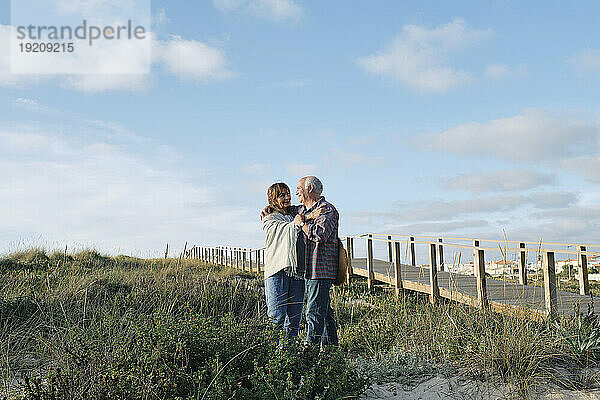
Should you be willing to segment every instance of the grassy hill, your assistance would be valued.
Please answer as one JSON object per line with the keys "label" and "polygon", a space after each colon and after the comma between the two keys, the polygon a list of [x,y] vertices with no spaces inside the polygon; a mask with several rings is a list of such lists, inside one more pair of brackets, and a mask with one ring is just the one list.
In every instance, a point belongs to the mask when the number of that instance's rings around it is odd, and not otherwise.
{"label": "grassy hill", "polygon": [[34,249],[0,258],[0,398],[35,399],[89,398],[94,399],[229,399],[233,398],[322,399],[358,398],[368,383],[390,380],[412,385],[436,374],[451,375],[460,374],[472,379],[513,382],[517,393],[526,397],[537,384],[550,382],[575,389],[599,385],[600,379],[593,368],[600,360],[600,324],[594,313],[576,320],[537,321],[518,315],[487,314],[456,304],[429,305],[426,298],[406,293],[398,297],[380,287],[370,294],[360,279],[348,287],[334,289],[333,305],[339,325],[340,347],[324,351],[295,342],[281,349],[278,335],[267,326],[262,277],[191,260],[161,259],[145,260],[125,256],[107,257],[92,251],[67,254]]}

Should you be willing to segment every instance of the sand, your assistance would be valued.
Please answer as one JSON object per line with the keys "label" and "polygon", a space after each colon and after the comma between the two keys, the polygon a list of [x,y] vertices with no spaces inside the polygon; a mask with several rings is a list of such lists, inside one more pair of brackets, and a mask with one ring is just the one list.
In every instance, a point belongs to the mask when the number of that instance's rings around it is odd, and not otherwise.
{"label": "sand", "polygon": [[[456,376],[448,378],[438,376],[427,380],[414,387],[408,388],[398,383],[388,383],[371,386],[361,398],[363,400],[385,399],[422,400],[453,399],[460,400],[515,399],[519,398],[516,389],[509,384],[495,385],[481,382],[477,382]],[[568,399],[581,400],[600,400],[600,389],[581,391],[574,391],[556,388],[538,388],[536,394],[529,397],[538,400],[564,400]]]}

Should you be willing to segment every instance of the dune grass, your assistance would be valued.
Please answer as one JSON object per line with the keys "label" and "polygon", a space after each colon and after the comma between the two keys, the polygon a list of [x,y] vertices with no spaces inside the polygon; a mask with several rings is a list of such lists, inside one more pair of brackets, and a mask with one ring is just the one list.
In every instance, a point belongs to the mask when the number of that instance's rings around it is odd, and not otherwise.
{"label": "dune grass", "polygon": [[358,398],[368,383],[391,380],[413,385],[436,374],[463,376],[493,382],[511,382],[520,398],[530,396],[540,384],[552,383],[571,388],[594,387],[600,383],[599,371],[593,369],[600,359],[600,323],[594,313],[574,320],[536,321],[523,316],[486,313],[454,303],[428,304],[426,297],[406,292],[398,298],[380,286],[370,294],[363,280],[355,280],[351,286],[333,289],[333,306],[339,326],[340,347],[323,351],[294,342],[281,350],[278,335],[268,328],[261,278],[248,273],[189,260],[162,259],[146,260],[124,256],[108,257],[91,250],[70,254],[33,249],[0,258],[0,394],[17,399],[118,398],[147,399],[226,399],[235,398],[320,399]]}

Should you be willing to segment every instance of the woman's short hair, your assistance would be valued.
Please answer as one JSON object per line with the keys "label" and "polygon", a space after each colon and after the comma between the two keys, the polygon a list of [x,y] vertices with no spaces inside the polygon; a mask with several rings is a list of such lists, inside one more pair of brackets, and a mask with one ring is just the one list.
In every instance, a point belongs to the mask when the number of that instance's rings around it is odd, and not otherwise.
{"label": "woman's short hair", "polygon": [[289,213],[288,209],[281,209],[276,201],[280,194],[285,193],[291,193],[288,185],[282,182],[278,182],[273,184],[268,188],[267,193],[268,203],[274,210],[283,214],[287,214]]}

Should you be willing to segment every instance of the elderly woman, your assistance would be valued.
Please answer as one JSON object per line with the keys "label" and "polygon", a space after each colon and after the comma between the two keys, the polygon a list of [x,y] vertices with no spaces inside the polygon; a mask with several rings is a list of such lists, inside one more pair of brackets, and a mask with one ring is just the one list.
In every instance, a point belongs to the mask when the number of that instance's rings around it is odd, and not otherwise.
{"label": "elderly woman", "polygon": [[[304,243],[300,230],[300,225],[294,224],[295,207],[290,206],[291,194],[289,187],[284,183],[275,183],[268,188],[267,195],[271,212],[262,218],[263,229],[265,233],[265,252],[264,267],[265,289],[268,316],[278,330],[283,328],[287,339],[297,337],[301,318],[304,299]],[[319,216],[319,210],[315,210],[314,215],[306,215],[305,219],[311,219]]]}

